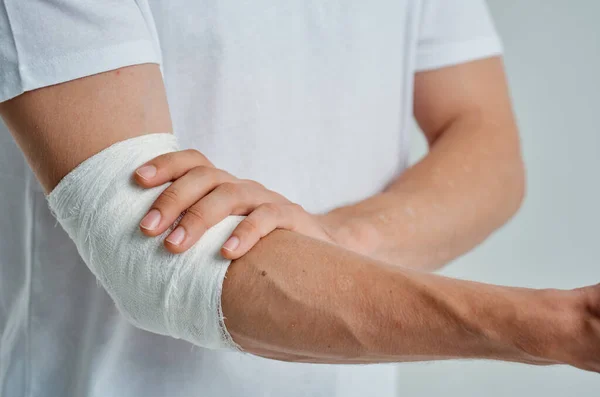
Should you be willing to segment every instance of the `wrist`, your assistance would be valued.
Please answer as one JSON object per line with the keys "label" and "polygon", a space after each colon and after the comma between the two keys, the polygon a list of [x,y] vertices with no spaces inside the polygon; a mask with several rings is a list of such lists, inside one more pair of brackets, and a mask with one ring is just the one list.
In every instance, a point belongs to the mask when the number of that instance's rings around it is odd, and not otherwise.
{"label": "wrist", "polygon": [[497,287],[502,289],[502,293],[495,298],[495,303],[487,315],[480,316],[480,329],[483,336],[493,345],[501,347],[507,355],[506,360],[542,365],[568,363],[564,349],[574,335],[573,328],[577,322],[577,312],[574,297],[571,292],[552,289],[535,289],[504,287]]}
{"label": "wrist", "polygon": [[599,342],[600,332],[600,284],[572,290],[547,289],[537,291],[539,316],[541,317],[540,326],[536,333],[537,341],[533,345],[537,347],[536,352],[542,357],[555,363],[566,364],[590,371],[600,372],[600,346]]}
{"label": "wrist", "polygon": [[328,234],[334,243],[348,250],[364,255],[369,256],[379,248],[381,238],[378,231],[365,217],[358,214],[348,207],[340,207],[319,216]]}

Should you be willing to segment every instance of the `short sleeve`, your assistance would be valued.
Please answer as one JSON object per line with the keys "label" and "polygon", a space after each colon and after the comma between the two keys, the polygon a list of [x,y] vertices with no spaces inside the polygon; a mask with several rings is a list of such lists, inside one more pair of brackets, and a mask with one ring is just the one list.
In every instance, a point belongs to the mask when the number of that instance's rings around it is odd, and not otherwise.
{"label": "short sleeve", "polygon": [[422,5],[417,47],[416,63],[415,67],[417,71],[434,69],[502,54],[502,44],[495,27],[485,0],[423,0]]}
{"label": "short sleeve", "polygon": [[144,0],[0,0],[0,103],[27,91],[135,64],[148,63],[160,63],[160,55],[152,19]]}

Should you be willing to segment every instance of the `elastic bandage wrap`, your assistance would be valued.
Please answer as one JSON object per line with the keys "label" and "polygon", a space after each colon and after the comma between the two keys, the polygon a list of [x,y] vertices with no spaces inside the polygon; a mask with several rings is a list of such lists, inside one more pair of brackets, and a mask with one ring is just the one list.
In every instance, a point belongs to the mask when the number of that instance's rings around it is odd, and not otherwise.
{"label": "elastic bandage wrap", "polygon": [[169,133],[155,133],[128,139],[114,144],[84,161],[63,178],[46,198],[51,211],[76,245],[78,252],[92,272],[114,301],[118,309],[134,326],[151,332],[185,340],[201,347],[242,351],[227,332],[221,308],[221,290],[226,271],[231,261],[220,255],[220,247],[245,216],[229,216],[211,228],[188,250],[179,254],[172,254],[163,246],[163,240],[173,229],[177,222],[161,235],[154,237],[145,236],[139,229],[139,223],[156,199],[172,182],[153,188],[141,188],[133,179],[133,173],[139,166],[160,155],[180,150],[176,137]]}

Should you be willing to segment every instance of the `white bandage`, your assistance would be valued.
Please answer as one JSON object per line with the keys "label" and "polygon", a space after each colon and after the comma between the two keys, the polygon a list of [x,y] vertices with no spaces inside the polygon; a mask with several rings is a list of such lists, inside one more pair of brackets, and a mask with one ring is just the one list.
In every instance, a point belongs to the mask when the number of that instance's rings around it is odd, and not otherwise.
{"label": "white bandage", "polygon": [[157,197],[169,186],[170,182],[154,188],[146,189],[137,185],[133,179],[133,172],[144,163],[162,154],[180,150],[175,136],[168,133],[157,133],[137,137],[118,142],[84,161],[63,178],[47,197],[51,211],[75,243],[82,258],[114,301],[122,314],[134,325],[145,330],[182,339],[204,348],[241,350],[226,330],[221,309],[221,287],[230,262],[219,253],[221,246],[244,217],[230,216],[211,228],[188,250],[180,254],[172,254],[163,247],[163,240],[173,227],[157,237],[146,237],[139,229],[139,223]]}

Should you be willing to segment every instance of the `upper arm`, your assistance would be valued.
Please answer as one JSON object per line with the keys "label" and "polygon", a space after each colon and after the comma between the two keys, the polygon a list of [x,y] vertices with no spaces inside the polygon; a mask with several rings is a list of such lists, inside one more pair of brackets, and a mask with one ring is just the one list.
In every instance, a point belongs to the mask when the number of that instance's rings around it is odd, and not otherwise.
{"label": "upper arm", "polygon": [[505,127],[511,125],[513,121],[506,80],[501,57],[502,44],[486,4],[485,0],[466,0],[459,2],[450,2],[443,0],[423,0],[418,35],[415,65],[414,98],[414,115],[430,144],[457,119],[467,115],[479,118],[483,115],[487,121],[504,123]]}
{"label": "upper arm", "polygon": [[431,145],[452,123],[459,119],[468,117],[480,127],[490,131],[494,130],[509,137],[511,143],[516,136],[516,126],[512,112],[502,60],[499,56],[434,70],[419,72],[415,75],[414,102],[414,115],[420,127]]}
{"label": "upper arm", "polygon": [[152,22],[147,7],[129,0],[114,0],[110,7],[91,0],[36,0],[23,2],[19,0],[0,0],[0,101],[0,114],[45,191],[49,192],[67,173],[84,160],[115,142],[146,133],[171,131],[171,124],[159,64],[161,59],[150,27]]}
{"label": "upper arm", "polygon": [[46,192],[51,191],[65,175],[81,162],[116,142],[147,133],[171,131],[171,124],[160,72],[156,64],[143,64],[107,72],[28,92],[0,104],[0,113],[14,138],[21,149],[34,173]]}

